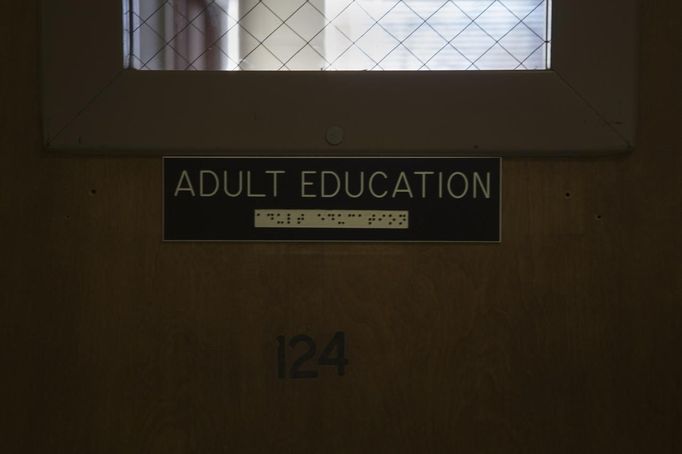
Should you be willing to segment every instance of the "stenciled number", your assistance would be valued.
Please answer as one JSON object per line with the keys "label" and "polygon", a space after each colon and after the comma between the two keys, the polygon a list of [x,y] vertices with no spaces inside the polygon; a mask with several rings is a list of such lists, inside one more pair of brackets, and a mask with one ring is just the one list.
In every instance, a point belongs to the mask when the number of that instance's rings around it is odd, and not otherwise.
{"label": "stenciled number", "polygon": [[[307,348],[302,355],[292,362],[288,377],[294,379],[317,378],[319,374],[316,369],[303,369],[304,364],[314,358],[317,350],[315,342],[310,336],[304,335],[298,335],[291,338],[287,344],[285,336],[278,336],[278,377],[281,379],[287,378],[287,369],[286,349],[287,345],[292,350],[296,348],[299,344],[305,344]],[[345,333],[338,331],[324,349],[318,359],[318,366],[333,366],[337,368],[337,374],[342,377],[345,373],[345,369],[348,364],[348,360],[345,356]]]}
{"label": "stenciled number", "polygon": [[319,375],[317,370],[302,370],[300,369],[306,361],[310,360],[315,356],[316,350],[315,342],[309,336],[303,335],[299,335],[292,338],[289,342],[290,349],[294,349],[300,342],[306,344],[308,349],[297,359],[293,362],[290,373],[290,377],[295,379],[310,378],[315,378]]}

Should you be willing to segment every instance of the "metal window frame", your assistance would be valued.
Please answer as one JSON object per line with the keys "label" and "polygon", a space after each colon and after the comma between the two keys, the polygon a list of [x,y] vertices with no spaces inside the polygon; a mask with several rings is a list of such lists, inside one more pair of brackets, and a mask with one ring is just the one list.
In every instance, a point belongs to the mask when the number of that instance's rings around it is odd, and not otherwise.
{"label": "metal window frame", "polygon": [[[388,154],[475,155],[591,156],[631,150],[634,146],[636,123],[636,92],[637,0],[581,0],[552,0],[552,65],[548,71],[300,72],[138,71],[123,69],[121,0],[46,0],[42,2],[42,59],[44,144],[49,151],[112,152],[121,155],[148,153],[155,154],[376,155]],[[325,139],[325,132],[333,125],[344,129],[343,143],[332,147]]]}

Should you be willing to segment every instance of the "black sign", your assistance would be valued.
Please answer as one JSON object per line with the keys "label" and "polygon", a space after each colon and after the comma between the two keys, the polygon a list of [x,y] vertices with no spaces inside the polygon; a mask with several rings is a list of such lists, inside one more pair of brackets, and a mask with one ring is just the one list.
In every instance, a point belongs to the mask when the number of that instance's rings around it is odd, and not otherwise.
{"label": "black sign", "polygon": [[500,242],[500,158],[454,158],[350,157],[346,158],[222,157],[165,157],[164,162],[164,241],[321,241]]}

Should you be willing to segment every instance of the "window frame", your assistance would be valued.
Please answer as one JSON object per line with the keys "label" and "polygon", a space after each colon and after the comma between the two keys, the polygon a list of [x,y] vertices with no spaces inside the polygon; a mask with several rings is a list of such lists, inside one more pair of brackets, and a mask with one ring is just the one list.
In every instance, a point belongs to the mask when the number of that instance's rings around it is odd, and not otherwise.
{"label": "window frame", "polygon": [[[122,4],[120,0],[86,2],[75,0],[48,0],[42,2],[42,60],[44,147],[56,151],[111,152],[121,155],[137,154],[304,155],[401,155],[417,153],[427,155],[565,156],[598,155],[631,150],[634,146],[636,125],[636,94],[637,0],[620,0],[615,14],[612,0],[552,0],[552,69],[541,71],[377,71],[299,72],[143,71],[124,69]],[[343,128],[344,140],[333,146],[325,140],[328,128]]]}

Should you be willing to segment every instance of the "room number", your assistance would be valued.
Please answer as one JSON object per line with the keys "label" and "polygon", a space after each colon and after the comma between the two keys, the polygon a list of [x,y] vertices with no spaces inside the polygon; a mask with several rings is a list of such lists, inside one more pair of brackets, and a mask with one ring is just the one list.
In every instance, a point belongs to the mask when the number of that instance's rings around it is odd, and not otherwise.
{"label": "room number", "polygon": [[277,336],[277,368],[278,378],[305,379],[317,378],[319,374],[318,367],[324,366],[335,367],[338,376],[343,376],[349,362],[346,356],[346,337],[344,332],[337,332],[324,348],[318,358],[316,341],[310,336],[301,334],[288,339],[284,336]]}

